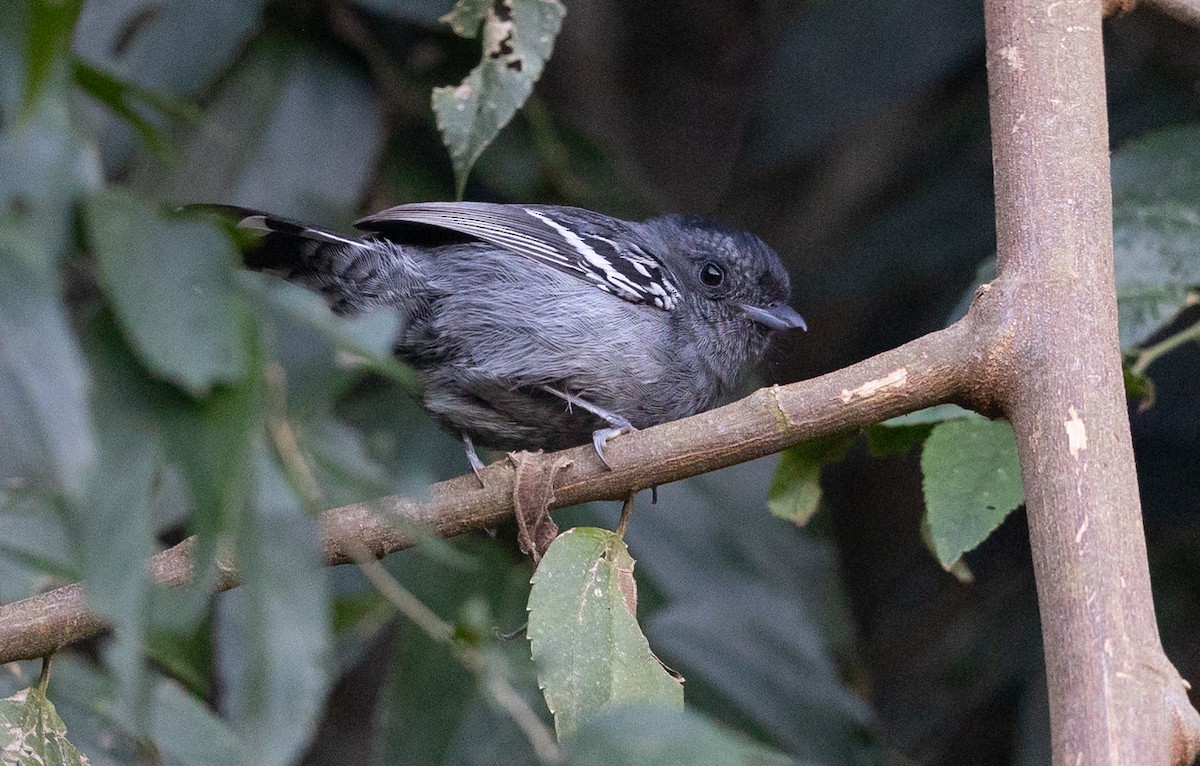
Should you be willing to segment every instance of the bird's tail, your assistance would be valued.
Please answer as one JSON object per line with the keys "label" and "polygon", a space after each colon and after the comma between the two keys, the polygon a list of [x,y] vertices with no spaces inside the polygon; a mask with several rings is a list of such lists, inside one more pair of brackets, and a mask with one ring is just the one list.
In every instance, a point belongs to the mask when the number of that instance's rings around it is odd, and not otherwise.
{"label": "bird's tail", "polygon": [[421,282],[420,270],[409,254],[399,245],[379,239],[349,236],[314,227],[258,210],[228,205],[191,205],[184,209],[217,213],[233,221],[237,228],[257,235],[242,251],[243,263],[249,269],[268,272],[322,293],[337,314],[350,315],[381,305],[394,305],[410,298]]}

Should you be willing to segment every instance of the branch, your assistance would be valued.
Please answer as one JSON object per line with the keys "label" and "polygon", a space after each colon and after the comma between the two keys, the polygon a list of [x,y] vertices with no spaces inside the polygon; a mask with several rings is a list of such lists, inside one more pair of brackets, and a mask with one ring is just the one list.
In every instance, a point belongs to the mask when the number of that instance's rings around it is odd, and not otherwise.
{"label": "branch", "polygon": [[[543,459],[569,458],[571,465],[555,474],[552,509],[594,500],[619,500],[634,491],[675,481],[763,456],[809,439],[863,427],[897,415],[952,400],[981,406],[972,393],[978,377],[971,369],[992,343],[990,328],[975,319],[995,314],[975,310],[958,324],[846,368],[809,381],[764,389],[728,406],[614,439],[606,451],[612,470],[600,463],[590,446],[571,449]],[[483,489],[472,474],[434,485],[425,502],[395,496],[329,510],[322,514],[325,559],[331,565],[351,563],[365,552],[378,558],[410,546],[424,535],[446,537],[499,524],[512,513],[513,471],[505,460],[485,468]],[[43,656],[69,644],[97,635],[108,628],[103,618],[88,609],[82,585],[77,583],[0,607],[0,664]],[[176,587],[192,578],[192,539],[153,556],[150,567],[155,582]],[[235,567],[226,562],[219,567],[218,590],[226,590],[240,584]]]}
{"label": "branch", "polygon": [[1200,718],[1187,699],[1187,685],[1163,653],[1156,625],[1121,368],[1113,271],[1112,212],[1100,5],[1091,0],[986,0],[985,15],[996,194],[999,277],[992,286],[1012,324],[1012,344],[1002,347],[994,381],[1003,410],[1013,424],[1020,454],[1043,631],[1051,717],[1053,763],[1060,766],[1079,764],[1191,764],[1200,746]]}

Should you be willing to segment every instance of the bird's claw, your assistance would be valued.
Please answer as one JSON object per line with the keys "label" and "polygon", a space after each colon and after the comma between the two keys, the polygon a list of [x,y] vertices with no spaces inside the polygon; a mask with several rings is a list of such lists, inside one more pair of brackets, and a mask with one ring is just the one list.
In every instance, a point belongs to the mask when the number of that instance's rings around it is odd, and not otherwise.
{"label": "bird's claw", "polygon": [[598,457],[605,466],[611,470],[612,466],[608,462],[605,456],[604,449],[609,439],[619,435],[630,433],[637,430],[635,427],[628,423],[624,425],[600,429],[593,432],[593,447]]}

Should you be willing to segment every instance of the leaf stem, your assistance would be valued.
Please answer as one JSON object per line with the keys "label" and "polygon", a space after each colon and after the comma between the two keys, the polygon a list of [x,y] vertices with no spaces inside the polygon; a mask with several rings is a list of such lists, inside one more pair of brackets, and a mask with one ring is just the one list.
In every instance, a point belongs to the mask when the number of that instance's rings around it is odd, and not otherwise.
{"label": "leaf stem", "polygon": [[1175,349],[1191,341],[1200,341],[1200,322],[1196,322],[1157,343],[1139,351],[1136,360],[1131,366],[1130,371],[1137,376],[1143,375],[1150,366],[1159,359]]}
{"label": "leaf stem", "polygon": [[631,514],[636,494],[636,491],[630,491],[627,495],[623,504],[619,521],[614,533],[618,539],[623,540],[624,536]]}
{"label": "leaf stem", "polygon": [[51,663],[53,655],[51,654],[42,658],[42,664],[38,682],[38,689],[41,695],[45,698],[47,691],[50,678]]}

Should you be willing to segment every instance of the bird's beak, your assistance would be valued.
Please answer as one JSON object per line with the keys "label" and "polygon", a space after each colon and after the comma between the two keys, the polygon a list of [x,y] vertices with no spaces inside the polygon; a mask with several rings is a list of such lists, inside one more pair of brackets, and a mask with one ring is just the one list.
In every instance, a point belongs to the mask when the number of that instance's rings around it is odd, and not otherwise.
{"label": "bird's beak", "polygon": [[773,303],[763,307],[748,305],[741,305],[742,310],[753,320],[771,330],[779,331],[800,328],[807,331],[807,325],[802,316],[785,303]]}

